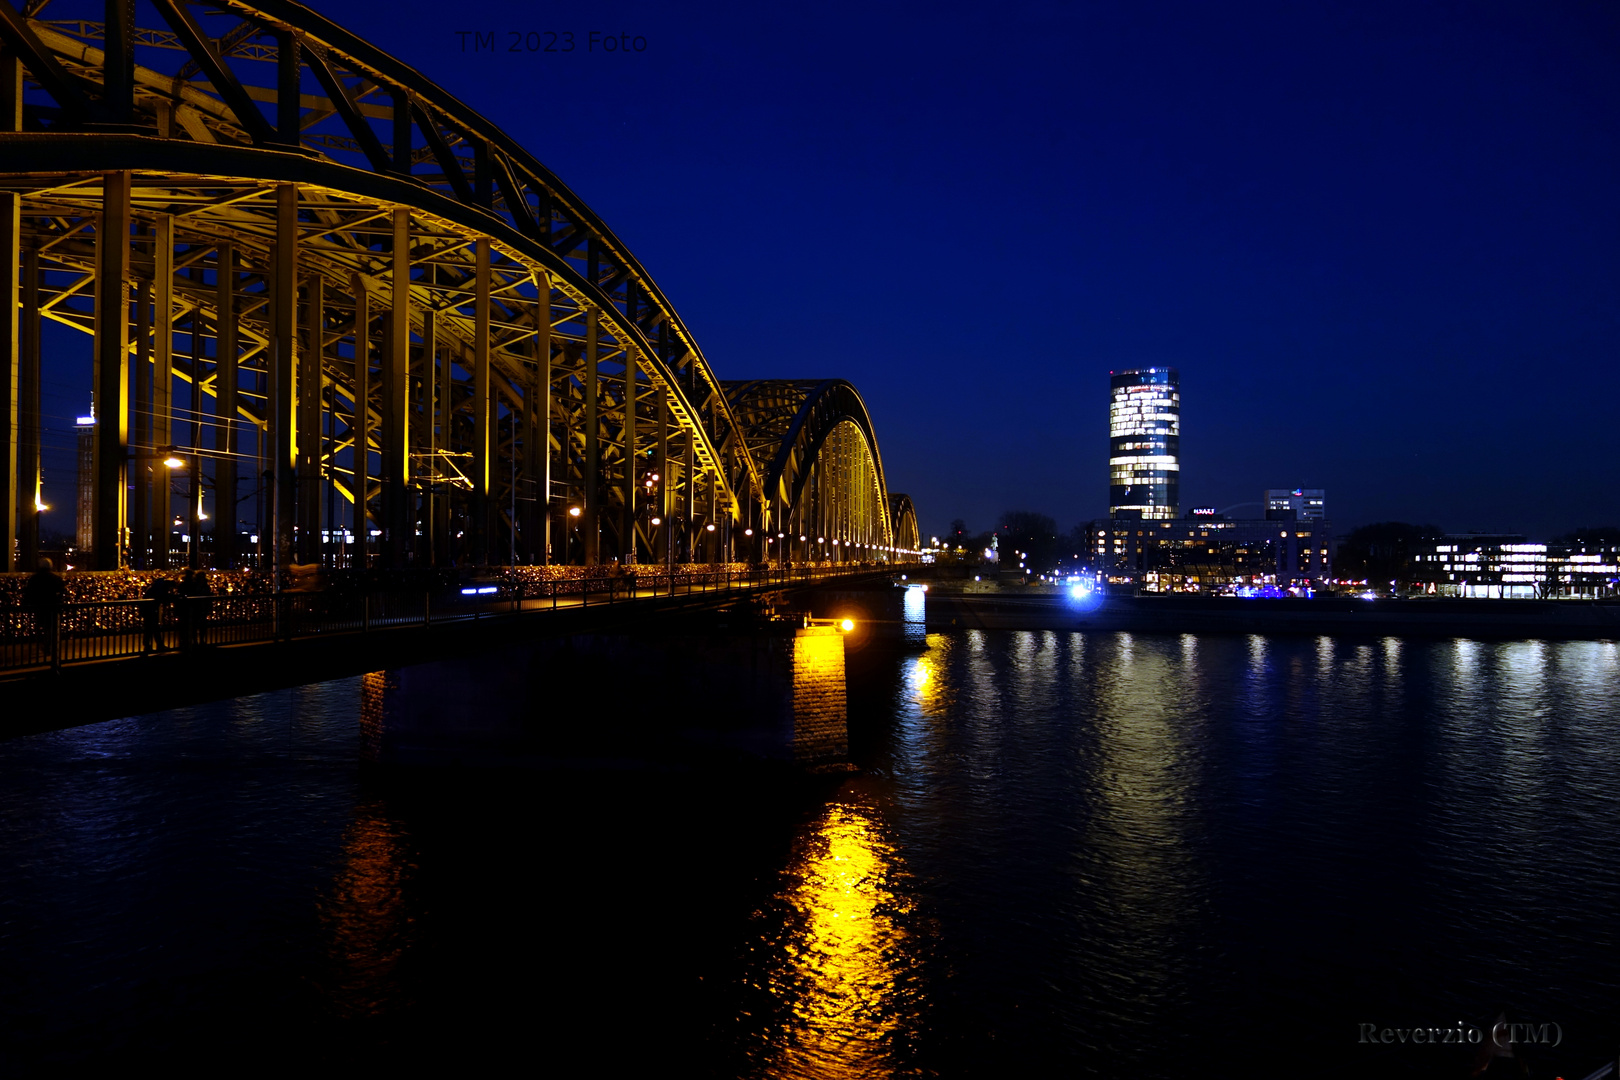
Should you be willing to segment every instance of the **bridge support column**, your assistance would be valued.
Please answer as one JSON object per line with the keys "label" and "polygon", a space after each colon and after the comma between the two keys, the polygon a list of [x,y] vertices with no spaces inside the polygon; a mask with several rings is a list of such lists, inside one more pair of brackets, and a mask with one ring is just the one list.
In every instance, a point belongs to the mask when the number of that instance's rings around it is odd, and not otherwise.
{"label": "bridge support column", "polygon": [[551,339],[550,276],[542,271],[537,275],[538,297],[535,347],[535,368],[530,386],[524,391],[524,406],[528,419],[525,435],[525,473],[533,485],[532,499],[526,504],[523,529],[529,563],[544,565],[550,562],[551,530],[550,498],[551,458],[550,449]]}
{"label": "bridge support column", "polygon": [[400,208],[394,212],[391,275],[392,302],[387,323],[387,337],[381,359],[381,467],[384,545],[387,564],[397,567],[405,565],[410,517],[407,501],[409,479],[408,418],[410,311],[410,254],[409,211]]}
{"label": "bridge support column", "polygon": [[215,412],[218,423],[214,430],[215,468],[215,522],[214,526],[216,569],[235,569],[238,556],[237,478],[239,378],[235,316],[235,281],[234,248],[229,244],[221,244],[217,257],[216,306],[217,315]]}
{"label": "bridge support column", "polygon": [[[472,468],[473,492],[471,521],[472,561],[478,565],[487,565],[494,557],[492,478],[492,433],[495,403],[490,371],[490,246],[487,238],[479,238],[475,244],[475,261],[474,342],[472,362],[473,455]],[[445,401],[446,435],[448,435],[449,402]]]}
{"label": "bridge support column", "polygon": [[599,315],[594,307],[587,312],[587,333],[584,380],[586,426],[584,444],[585,467],[584,488],[584,556],[586,565],[598,565],[600,558],[600,513],[599,470],[600,466],[598,356],[599,344]]}
{"label": "bridge support column", "polygon": [[654,561],[673,563],[672,532],[670,518],[669,493],[673,487],[669,471],[668,442],[668,406],[669,394],[667,389],[660,389],[657,393],[656,468],[658,479],[654,489],[657,494],[656,508],[661,522],[659,526],[649,528],[649,544],[662,544],[663,554],[655,546],[650,554]]}
{"label": "bridge support column", "polygon": [[354,346],[354,402],[351,417],[351,469],[354,534],[354,543],[350,558],[350,565],[364,570],[369,537],[369,529],[367,509],[369,489],[370,311],[369,297],[363,276],[356,272],[351,279],[351,289],[355,301]]}
{"label": "bridge support column", "polygon": [[[424,307],[421,316],[420,344],[414,373],[410,377],[410,386],[420,396],[412,406],[416,414],[414,426],[416,453],[425,455],[427,481],[420,494],[420,538],[413,538],[419,558],[428,565],[447,563],[450,558],[447,545],[449,516],[448,491],[442,490],[439,478],[446,472],[447,462],[438,456],[440,451],[450,451],[448,402],[449,396],[445,385],[451,372],[450,345],[446,342],[444,360],[441,367],[438,317],[432,309]],[[435,407],[436,400],[445,409],[444,434],[440,434]],[[439,529],[439,515],[444,511],[445,529]],[[431,267],[428,272],[431,281],[434,271]]]}
{"label": "bridge support column", "polygon": [[30,571],[36,566],[40,548],[39,523],[41,501],[43,497],[41,459],[41,419],[40,410],[41,374],[40,361],[41,325],[39,256],[37,250],[29,249],[23,253],[20,287],[21,294],[19,400],[20,464],[26,483],[22,496],[25,500],[21,533],[22,569]]}
{"label": "bridge support column", "polygon": [[636,451],[637,441],[638,362],[635,347],[627,345],[625,349],[625,391],[623,433],[624,447],[621,528],[621,562],[627,565],[637,563],[636,532],[639,516],[641,463]]}
{"label": "bridge support column", "polygon": [[171,471],[162,461],[167,457],[166,448],[173,443],[172,419],[174,314],[173,217],[166,214],[158,217],[153,230],[153,250],[152,331],[153,335],[151,408],[152,490],[146,527],[152,538],[153,564],[159,569],[168,569],[171,538]]}
{"label": "bridge support column", "polygon": [[697,560],[696,547],[696,522],[697,504],[695,487],[697,480],[695,468],[695,437],[691,431],[683,432],[685,441],[685,456],[682,468],[682,477],[684,500],[682,517],[686,560],[689,562]]}
{"label": "bridge support column", "polygon": [[317,274],[306,279],[304,318],[306,341],[297,363],[298,372],[295,380],[298,512],[298,561],[305,564],[323,561],[320,504],[322,472],[322,378],[326,293],[324,276]]}
{"label": "bridge support column", "polygon": [[19,496],[24,493],[26,485],[20,482],[21,451],[19,416],[22,362],[19,326],[20,306],[19,274],[21,262],[21,196],[17,192],[0,193],[0,422],[4,422],[4,430],[0,432],[0,545],[0,571],[14,571],[13,554],[21,513]]}
{"label": "bridge support column", "polygon": [[[200,529],[203,486],[203,458],[201,454],[201,420],[203,401],[202,387],[206,377],[205,372],[206,351],[203,341],[205,326],[199,306],[191,315],[188,323],[190,354],[189,368],[191,376],[188,386],[189,397],[186,446],[188,463],[185,473],[186,488],[185,535],[190,538],[187,544],[187,566],[194,569],[200,566],[201,546]],[[201,286],[201,269],[192,267],[188,275],[195,286]]]}
{"label": "bridge support column", "polygon": [[128,381],[130,230],[130,173],[122,171],[105,174],[101,218],[96,236],[95,366],[95,411],[92,548],[95,565],[98,570],[118,570],[123,564],[126,517],[126,482],[128,451]]}
{"label": "bridge support column", "polygon": [[278,187],[276,244],[272,259],[271,334],[269,365],[269,398],[266,415],[269,424],[270,464],[272,488],[270,566],[276,570],[285,569],[293,560],[296,511],[295,491],[297,472],[297,322],[298,192],[296,185],[286,184]]}

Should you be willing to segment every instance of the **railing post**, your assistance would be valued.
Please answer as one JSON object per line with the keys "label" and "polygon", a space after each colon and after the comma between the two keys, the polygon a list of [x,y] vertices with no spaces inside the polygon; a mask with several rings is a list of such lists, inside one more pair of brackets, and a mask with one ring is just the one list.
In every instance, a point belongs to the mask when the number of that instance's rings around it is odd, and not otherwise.
{"label": "railing post", "polygon": [[424,618],[423,623],[424,627],[431,627],[431,591],[429,590],[424,592]]}

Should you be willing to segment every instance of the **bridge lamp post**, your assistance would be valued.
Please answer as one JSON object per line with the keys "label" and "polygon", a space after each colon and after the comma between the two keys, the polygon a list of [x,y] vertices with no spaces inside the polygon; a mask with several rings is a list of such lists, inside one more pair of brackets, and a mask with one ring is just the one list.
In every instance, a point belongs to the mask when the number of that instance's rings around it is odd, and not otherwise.
{"label": "bridge lamp post", "polygon": [[[195,568],[200,564],[200,522],[207,520],[207,516],[203,509],[204,494],[202,480],[200,455],[194,454],[182,457],[174,446],[169,446],[161,463],[172,472],[191,468],[194,497],[188,497],[186,517],[174,517],[174,526],[184,529],[188,567]],[[165,491],[169,489],[169,483],[165,483]]]}
{"label": "bridge lamp post", "polygon": [[[163,527],[173,530],[169,520],[169,501],[172,496],[172,477],[166,472],[163,481],[163,512],[161,516],[164,523]],[[185,462],[171,445],[165,451],[161,463],[170,472],[184,468]],[[166,538],[161,548],[165,554],[165,565],[160,569],[168,571],[167,556],[169,542]],[[179,526],[180,520],[176,519],[173,524]],[[152,542],[153,538],[149,537],[147,542]]]}
{"label": "bridge lamp post", "polygon": [[[579,522],[581,514],[581,508],[577,506],[570,506],[567,512],[570,519],[570,531],[574,540],[578,540]],[[572,550],[567,557],[571,560],[572,556]],[[571,542],[570,549],[574,546]]]}

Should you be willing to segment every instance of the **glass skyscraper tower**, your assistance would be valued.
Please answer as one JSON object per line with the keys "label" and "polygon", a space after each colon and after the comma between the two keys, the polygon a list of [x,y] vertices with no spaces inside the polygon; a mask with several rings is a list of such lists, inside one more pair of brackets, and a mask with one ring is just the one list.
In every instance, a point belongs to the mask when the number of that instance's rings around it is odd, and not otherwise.
{"label": "glass skyscraper tower", "polygon": [[1179,484],[1179,424],[1180,402],[1178,373],[1170,367],[1111,372],[1110,437],[1110,517],[1125,519],[1171,519],[1178,516]]}

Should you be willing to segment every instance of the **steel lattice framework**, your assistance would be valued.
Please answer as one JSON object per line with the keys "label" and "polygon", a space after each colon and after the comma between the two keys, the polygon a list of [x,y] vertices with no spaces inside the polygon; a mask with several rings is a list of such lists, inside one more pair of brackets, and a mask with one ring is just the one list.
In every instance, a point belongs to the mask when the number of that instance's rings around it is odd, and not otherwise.
{"label": "steel lattice framework", "polygon": [[498,128],[418,73],[299,4],[282,1],[0,0],[0,361],[0,408],[11,420],[2,465],[7,558],[20,528],[26,557],[38,502],[40,321],[49,319],[94,335],[94,551],[98,567],[169,562],[170,459],[189,462],[185,508],[194,534],[212,488],[215,563],[240,563],[239,504],[256,499],[262,565],[338,559],[333,537],[350,533],[363,563],[369,548],[386,563],[696,560],[783,555],[760,541],[805,535],[802,557],[887,560],[911,556],[918,545],[891,507],[871,420],[855,388],[842,381],[722,383],[673,307],[623,243],[568,187]]}

